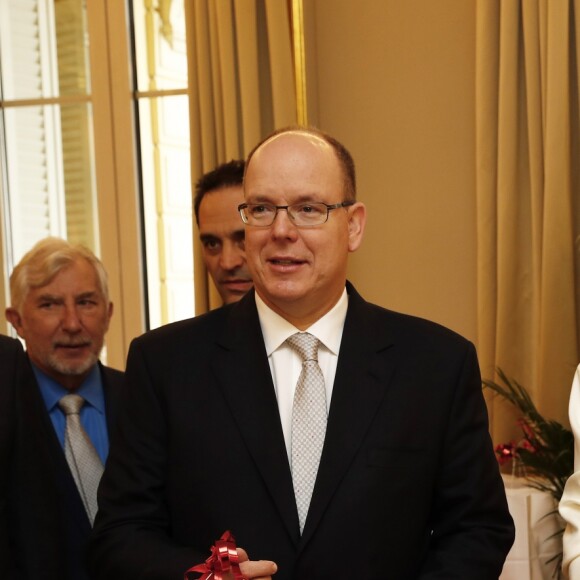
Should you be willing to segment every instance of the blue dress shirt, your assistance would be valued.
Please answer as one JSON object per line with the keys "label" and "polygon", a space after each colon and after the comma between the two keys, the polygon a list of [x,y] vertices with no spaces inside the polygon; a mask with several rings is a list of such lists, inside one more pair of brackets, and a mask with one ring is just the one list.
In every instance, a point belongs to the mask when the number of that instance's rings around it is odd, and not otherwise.
{"label": "blue dress shirt", "polygon": [[[74,392],[83,397],[86,401],[80,412],[80,421],[92,442],[99,456],[104,464],[108,455],[109,443],[105,411],[105,403],[100,366],[96,364],[80,387]],[[32,366],[48,413],[54,427],[57,436],[64,451],[64,439],[66,423],[66,416],[58,405],[59,400],[70,392],[44,373],[33,364]]]}

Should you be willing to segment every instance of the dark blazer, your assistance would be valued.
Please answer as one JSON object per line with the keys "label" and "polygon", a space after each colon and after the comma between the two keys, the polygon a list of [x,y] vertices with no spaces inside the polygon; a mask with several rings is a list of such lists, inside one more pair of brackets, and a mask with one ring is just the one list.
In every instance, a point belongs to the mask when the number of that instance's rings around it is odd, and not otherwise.
{"label": "dark blazer", "polygon": [[209,556],[209,547],[228,529],[254,560],[271,559],[279,564],[275,580],[306,579],[497,579],[515,534],[490,438],[475,349],[467,340],[436,324],[383,309],[365,302],[349,284],[349,302],[318,476],[304,532],[301,538],[291,476],[272,379],[252,292],[235,304],[149,332],[133,342],[128,359],[122,416],[99,492],[99,510],[89,552],[89,566],[94,578],[182,579],[185,569]]}
{"label": "dark blazer", "polygon": [[[85,562],[85,554],[91,527],[61,447],[46,409],[38,385],[27,359],[25,373],[21,378],[15,399],[15,423],[9,494],[8,521],[13,562],[15,567],[11,575],[1,577],[17,580],[40,578],[44,580],[82,580],[88,578]],[[123,373],[101,365],[108,427],[110,434],[116,414],[116,403],[121,390]]]}
{"label": "dark blazer", "polygon": [[9,538],[8,510],[9,498],[10,473],[15,425],[15,395],[26,360],[21,343],[17,340],[0,334],[0,473],[0,578],[6,578],[15,571],[15,563]]}

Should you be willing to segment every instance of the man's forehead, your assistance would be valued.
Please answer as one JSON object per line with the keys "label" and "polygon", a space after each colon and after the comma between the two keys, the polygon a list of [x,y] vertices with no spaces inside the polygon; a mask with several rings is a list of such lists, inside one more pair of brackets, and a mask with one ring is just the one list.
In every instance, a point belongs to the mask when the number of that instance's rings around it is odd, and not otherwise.
{"label": "man's forehead", "polygon": [[274,174],[282,174],[298,172],[319,171],[321,167],[326,167],[331,171],[340,170],[339,160],[333,147],[326,141],[317,135],[297,130],[292,132],[287,132],[273,136],[266,141],[255,151],[247,164],[244,185],[247,186],[247,181],[253,179],[257,173]]}
{"label": "man's forehead", "polygon": [[[29,294],[42,295],[72,294],[79,295],[94,293],[101,294],[101,290],[97,272],[94,266],[87,261],[78,261],[59,269],[45,284],[33,286],[32,284],[29,289]],[[71,282],[71,275],[73,278],[72,282],[74,286],[68,286]]]}
{"label": "man's forehead", "polygon": [[236,185],[220,188],[209,192],[202,198],[199,209],[199,226],[200,230],[204,230],[209,227],[213,228],[217,225],[228,229],[237,228],[242,223],[237,209],[238,205],[244,201],[243,189],[241,185]]}
{"label": "man's forehead", "polygon": [[70,295],[75,298],[84,298],[100,296],[101,292],[98,287],[82,289],[75,291],[68,291],[66,288],[61,291],[50,287],[51,286],[40,286],[42,287],[31,288],[30,295],[37,299],[58,299]]}
{"label": "man's forehead", "polygon": [[[222,203],[225,198],[232,198],[238,196],[243,196],[243,188],[241,183],[239,184],[231,184],[222,186],[211,190],[206,193],[201,200],[200,207],[206,207],[211,204],[216,203]],[[209,204],[205,202],[211,202]]]}
{"label": "man's forehead", "polygon": [[279,192],[281,187],[296,189],[306,200],[319,194],[321,189],[335,189],[342,186],[342,168],[333,147],[319,136],[304,132],[296,131],[273,136],[256,151],[247,166],[245,185],[246,200],[264,196],[263,201],[274,192]]}

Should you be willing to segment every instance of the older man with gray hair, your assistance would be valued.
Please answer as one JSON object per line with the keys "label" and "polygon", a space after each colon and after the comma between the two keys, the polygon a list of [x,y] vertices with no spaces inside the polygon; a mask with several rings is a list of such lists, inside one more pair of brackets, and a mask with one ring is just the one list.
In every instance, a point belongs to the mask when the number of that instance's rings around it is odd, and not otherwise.
{"label": "older man with gray hair", "polygon": [[16,568],[11,577],[79,580],[88,578],[84,564],[84,553],[96,511],[96,491],[108,453],[110,429],[113,421],[116,399],[122,380],[122,373],[101,364],[99,358],[113,310],[109,297],[106,272],[102,263],[88,248],[51,237],[39,241],[18,263],[9,279],[11,304],[6,310],[6,316],[26,345],[28,375],[19,387],[16,399],[14,443],[8,488],[8,508],[9,536]]}

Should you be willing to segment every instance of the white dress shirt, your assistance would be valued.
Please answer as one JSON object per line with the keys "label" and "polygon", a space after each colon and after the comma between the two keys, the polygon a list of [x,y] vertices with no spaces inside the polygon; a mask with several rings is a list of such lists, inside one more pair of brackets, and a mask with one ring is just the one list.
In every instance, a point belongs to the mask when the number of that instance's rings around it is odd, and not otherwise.
{"label": "white dress shirt", "polygon": [[574,580],[580,580],[580,364],[576,371],[572,386],[569,404],[569,417],[574,437],[574,473],[568,478],[559,506],[559,510],[567,525],[563,537],[563,565],[564,577]]}
{"label": "white dress shirt", "polygon": [[[290,336],[301,331],[268,307],[255,292],[256,303],[261,327],[276,394],[286,447],[290,463],[291,463],[291,425],[294,391],[302,369],[302,362],[299,355],[285,343]],[[325,381],[327,411],[330,405],[340,346],[348,304],[348,295],[345,289],[339,300],[331,310],[304,331],[314,335],[320,342],[318,359]]]}

